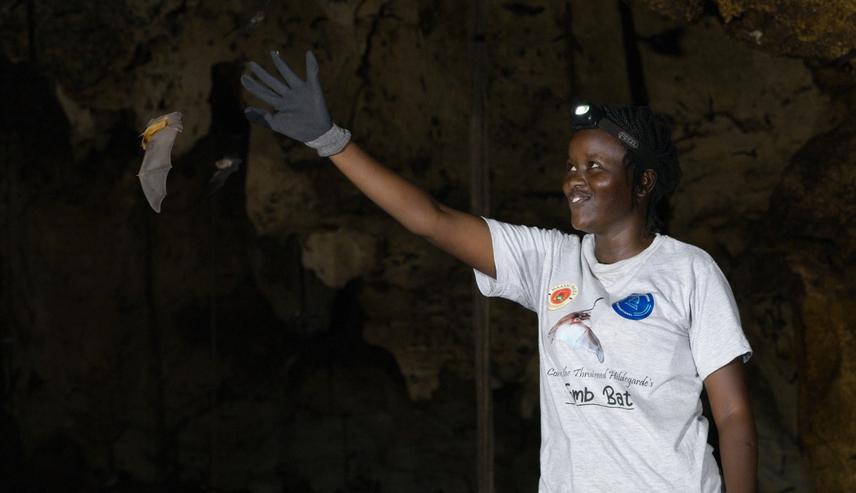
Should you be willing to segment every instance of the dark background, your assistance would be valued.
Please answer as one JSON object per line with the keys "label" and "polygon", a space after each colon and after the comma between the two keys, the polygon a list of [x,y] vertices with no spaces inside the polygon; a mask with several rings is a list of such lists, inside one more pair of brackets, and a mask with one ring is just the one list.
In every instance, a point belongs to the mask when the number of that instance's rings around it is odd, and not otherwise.
{"label": "dark background", "polygon": [[[0,487],[3,491],[474,492],[475,450],[471,272],[406,231],[360,195],[332,166],[302,146],[245,122],[239,77],[250,58],[269,66],[267,52],[275,47],[302,74],[304,50],[315,50],[332,115],[365,149],[449,206],[466,209],[469,203],[467,3],[450,0],[364,0],[217,2],[167,0],[73,1],[0,1],[0,280]],[[856,169],[855,81],[856,11],[849,0],[583,1],[486,2],[491,216],[509,222],[568,229],[568,213],[560,192],[568,136],[567,107],[574,100],[647,104],[671,117],[685,177],[673,200],[669,234],[710,251],[732,284],[755,355],[747,367],[760,441],[760,491],[852,491],[856,486],[853,260]],[[538,367],[534,315],[506,301],[492,303],[492,383],[495,408],[497,492],[536,492],[538,472]],[[136,176],[142,157],[138,135],[150,118],[173,111],[184,112],[184,130],[176,142],[168,195],[159,216],[147,207]],[[217,159],[236,153],[246,164],[211,198],[206,190]]]}

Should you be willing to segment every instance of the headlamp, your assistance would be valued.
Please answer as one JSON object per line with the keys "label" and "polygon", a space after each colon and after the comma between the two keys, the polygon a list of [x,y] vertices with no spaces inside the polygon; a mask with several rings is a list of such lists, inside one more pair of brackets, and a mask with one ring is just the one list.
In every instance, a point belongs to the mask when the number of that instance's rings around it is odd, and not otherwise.
{"label": "headlamp", "polygon": [[653,153],[632,134],[607,117],[601,107],[592,105],[581,104],[574,107],[571,118],[571,126],[573,130],[590,129],[598,128],[605,131],[619,140],[629,149],[637,154],[646,166],[653,167],[656,165],[656,159]]}

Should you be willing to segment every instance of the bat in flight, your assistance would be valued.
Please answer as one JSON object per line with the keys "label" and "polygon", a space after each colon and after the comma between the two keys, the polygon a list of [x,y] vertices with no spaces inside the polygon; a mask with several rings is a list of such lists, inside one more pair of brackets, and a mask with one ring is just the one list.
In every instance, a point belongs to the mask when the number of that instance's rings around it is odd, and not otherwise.
{"label": "bat in flight", "polygon": [[177,134],[182,131],[182,113],[174,112],[149,120],[146,128],[141,135],[142,141],[141,145],[145,153],[138,175],[142,189],[150,206],[155,212],[159,213],[163,199],[167,195],[166,186],[167,177],[171,167],[171,153]]}
{"label": "bat in flight", "polygon": [[209,181],[209,196],[218,191],[225,183],[228,177],[239,170],[240,166],[243,160],[236,156],[227,156],[215,162],[215,167],[216,171]]}

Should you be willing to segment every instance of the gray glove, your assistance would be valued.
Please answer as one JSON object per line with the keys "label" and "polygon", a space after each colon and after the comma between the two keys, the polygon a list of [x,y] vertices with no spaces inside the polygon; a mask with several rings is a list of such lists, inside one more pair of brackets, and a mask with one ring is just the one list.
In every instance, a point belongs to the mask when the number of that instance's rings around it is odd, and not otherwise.
{"label": "gray glove", "polygon": [[341,152],[350,140],[350,132],[333,124],[326,106],[318,75],[318,64],[312,52],[306,51],[306,65],[307,81],[301,80],[279,56],[276,51],[271,51],[271,57],[284,82],[271,75],[255,62],[250,62],[249,68],[261,82],[247,75],[241,76],[241,83],[251,94],[271,105],[274,112],[248,106],[244,111],[249,121],[267,126],[277,132],[304,143],[317,150],[320,156],[328,156]]}

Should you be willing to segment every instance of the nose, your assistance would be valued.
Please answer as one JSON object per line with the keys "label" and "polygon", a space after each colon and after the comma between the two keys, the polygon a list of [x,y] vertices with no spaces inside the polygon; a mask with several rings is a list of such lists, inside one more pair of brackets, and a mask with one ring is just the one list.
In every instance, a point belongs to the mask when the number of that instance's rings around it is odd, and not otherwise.
{"label": "nose", "polygon": [[563,182],[563,191],[566,196],[569,196],[575,187],[585,187],[585,181],[579,170],[574,171],[569,171],[567,172]]}

